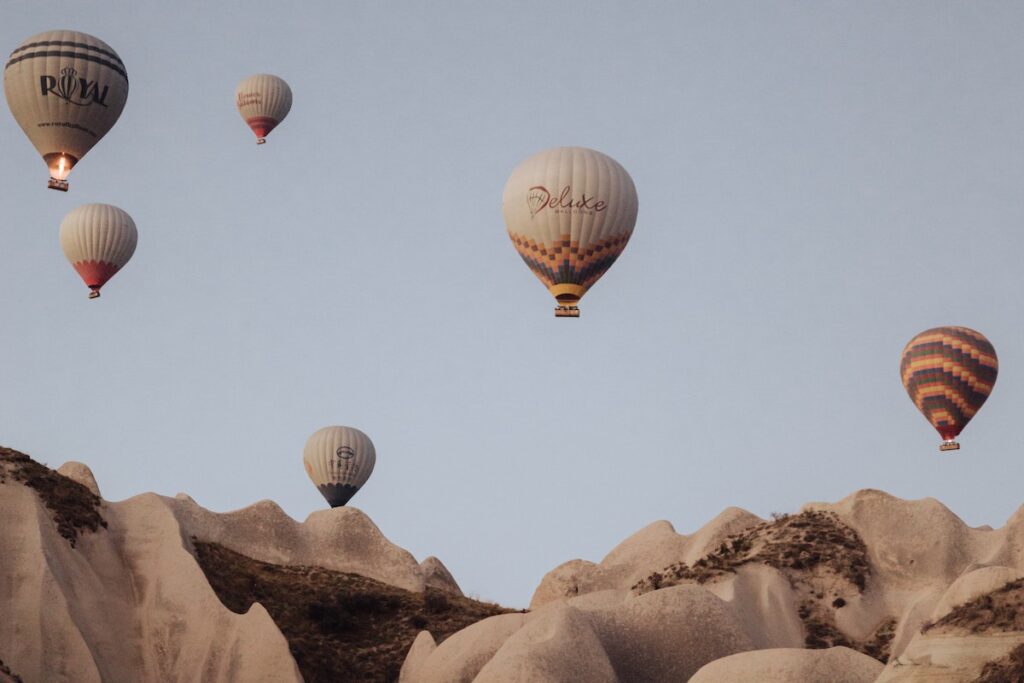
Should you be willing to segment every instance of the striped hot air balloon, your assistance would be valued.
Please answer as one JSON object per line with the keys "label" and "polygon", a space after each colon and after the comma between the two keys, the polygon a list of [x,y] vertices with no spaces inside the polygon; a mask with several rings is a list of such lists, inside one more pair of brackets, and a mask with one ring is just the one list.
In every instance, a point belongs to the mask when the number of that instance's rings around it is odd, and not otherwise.
{"label": "striped hot air balloon", "polygon": [[638,201],[633,181],[623,167],[607,155],[587,148],[565,147],[545,151],[528,158],[513,171],[504,189],[503,211],[509,236],[521,257],[559,303],[555,311],[557,317],[579,317],[578,302],[588,290],[612,265],[624,249],[634,229],[638,208]]}
{"label": "striped hot air balloon", "polygon": [[120,208],[105,204],[88,204],[79,207],[68,213],[60,225],[60,242],[65,255],[91,291],[89,295],[90,299],[99,297],[101,287],[130,260],[137,246],[137,229],[131,217]]}
{"label": "striped hot air balloon", "polygon": [[257,137],[257,144],[264,144],[266,136],[289,114],[292,103],[292,94],[289,86],[282,78],[268,74],[256,74],[241,81],[236,90],[236,105],[241,116]]}
{"label": "striped hot air balloon", "polygon": [[120,58],[109,45],[90,35],[75,31],[64,30],[44,32],[27,39],[13,51],[4,71],[4,91],[12,114],[50,169],[50,188],[64,191],[68,189],[67,177],[75,165],[116,123],[126,103],[128,91],[127,71]]}
{"label": "striped hot air balloon", "polygon": [[307,440],[303,455],[305,469],[310,478],[332,508],[345,505],[366,482],[373,471],[376,459],[374,446],[366,434],[355,428],[340,426],[331,426],[318,430]]}
{"label": "striped hot air balloon", "polygon": [[959,446],[955,439],[984,403],[990,394],[997,378],[998,362],[994,347],[984,335],[970,328],[953,326],[930,329],[915,336],[904,349],[900,369],[901,378],[907,392],[914,403],[939,433],[943,440],[939,450],[957,450]]}

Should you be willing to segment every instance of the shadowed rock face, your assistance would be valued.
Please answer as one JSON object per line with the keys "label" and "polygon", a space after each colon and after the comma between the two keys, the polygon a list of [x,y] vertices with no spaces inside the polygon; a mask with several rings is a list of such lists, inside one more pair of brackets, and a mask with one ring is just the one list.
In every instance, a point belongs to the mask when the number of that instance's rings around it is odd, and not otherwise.
{"label": "shadowed rock face", "polygon": [[263,605],[285,637],[306,683],[335,683],[394,680],[399,674],[404,656],[422,628],[429,628],[441,639],[483,618],[506,612],[502,608],[431,588],[422,593],[411,592],[358,575],[331,571],[318,567],[277,565],[257,561],[216,544],[193,541],[196,558],[222,603],[237,614],[245,613],[256,600]]}
{"label": "shadowed rock face", "polygon": [[[700,669],[693,681],[889,681],[974,680],[988,663],[992,678],[1017,666],[1018,644],[1024,642],[1024,630],[975,632],[984,619],[1005,629],[1018,629],[1016,614],[1024,614],[1024,602],[1007,582],[1024,576],[1024,507],[1001,528],[971,528],[935,500],[905,501],[876,490],[864,490],[835,503],[808,503],[800,513],[764,520],[732,507],[692,535],[677,534],[669,522],[657,522],[635,533],[599,562],[576,559],[562,564],[541,580],[522,625],[506,636],[513,622],[491,629],[488,619],[450,638],[451,648],[421,649],[403,672],[404,682],[443,680],[443,674],[483,671],[502,673],[496,680],[517,680],[515,671],[547,672],[542,680],[572,680],[552,649],[582,629],[583,618],[602,650],[595,659],[609,662],[618,681],[678,681]],[[643,599],[667,599],[680,590],[689,591],[680,614],[694,611],[702,599],[714,599],[716,617],[693,623],[668,611],[637,611]],[[553,610],[559,615],[542,618],[546,640],[531,634],[531,625]],[[691,650],[709,655],[702,663],[677,659]],[[596,652],[594,640],[585,635],[586,649]],[[931,621],[937,625],[922,635],[921,628]],[[977,603],[990,607],[984,615],[977,611]],[[565,662],[576,656],[564,650]]]}
{"label": "shadowed rock face", "polygon": [[256,604],[244,615],[233,614],[220,604],[194,559],[182,543],[180,526],[159,497],[150,495],[116,504],[104,504],[102,511],[107,527],[79,533],[74,548],[60,535],[50,511],[31,488],[9,480],[0,486],[0,558],[0,646],[0,658],[27,681],[88,682],[123,680],[127,671],[136,681],[207,680],[301,681],[284,638],[263,608]]}

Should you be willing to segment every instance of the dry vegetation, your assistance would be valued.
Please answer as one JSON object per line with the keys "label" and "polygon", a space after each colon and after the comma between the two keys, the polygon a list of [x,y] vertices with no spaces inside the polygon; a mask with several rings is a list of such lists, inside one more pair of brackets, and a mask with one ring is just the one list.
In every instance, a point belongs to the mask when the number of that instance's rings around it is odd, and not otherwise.
{"label": "dry vegetation", "polygon": [[1024,631],[1024,578],[1006,583],[1002,587],[956,607],[936,622],[926,624],[922,629],[922,634],[933,630],[937,632],[966,631],[972,633]]}
{"label": "dry vegetation", "polygon": [[791,575],[789,570],[802,571],[824,569],[854,585],[863,592],[870,572],[866,547],[855,531],[841,522],[834,513],[810,510],[794,515],[782,515],[730,536],[717,549],[691,566],[684,563],[677,563],[638,582],[632,589],[641,593],[686,582],[703,583],[735,571],[741,566],[753,563],[766,564]]}
{"label": "dry vegetation", "polygon": [[834,612],[847,604],[839,589],[844,585],[863,593],[870,575],[867,548],[857,533],[831,512],[810,510],[793,515],[773,515],[773,519],[729,536],[718,548],[692,565],[680,562],[650,575],[633,586],[634,592],[643,593],[684,583],[706,583],[734,573],[742,566],[757,563],[770,566],[782,572],[802,597],[798,613],[805,626],[805,646],[814,649],[843,645],[856,649],[883,662],[887,661],[897,621],[891,618],[882,623],[868,639],[860,642],[851,641],[835,627]]}
{"label": "dry vegetation", "polygon": [[29,456],[9,448],[0,447],[0,484],[6,483],[9,478],[33,489],[49,510],[60,534],[74,547],[79,533],[84,531],[95,532],[101,527],[106,528],[107,524],[100,514],[101,499],[84,486],[32,460]]}
{"label": "dry vegetation", "polygon": [[1003,658],[987,663],[974,683],[1019,683],[1024,680],[1024,645],[1019,645]]}
{"label": "dry vegetation", "polygon": [[252,559],[216,544],[193,540],[197,560],[222,603],[236,613],[245,613],[254,602],[260,602],[267,610],[287,640],[306,683],[357,681],[396,681],[406,653],[419,630],[428,629],[438,642],[459,630],[486,617],[511,611],[498,606],[429,589],[424,593],[413,593],[361,576],[314,567],[273,565]]}
{"label": "dry vegetation", "polygon": [[0,679],[1,680],[8,680],[14,683],[23,683],[23,681],[20,677],[16,675],[6,666],[2,660],[0,660],[0,675],[6,676],[6,679]]}

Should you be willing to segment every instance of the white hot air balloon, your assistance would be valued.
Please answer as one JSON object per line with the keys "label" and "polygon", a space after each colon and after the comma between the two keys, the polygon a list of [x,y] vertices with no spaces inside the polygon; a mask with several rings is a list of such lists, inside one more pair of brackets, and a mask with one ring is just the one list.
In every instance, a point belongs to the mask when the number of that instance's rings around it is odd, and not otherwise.
{"label": "white hot air balloon", "polygon": [[60,242],[65,255],[91,291],[89,295],[90,299],[99,297],[101,287],[130,260],[137,246],[137,229],[131,217],[120,208],[105,204],[86,204],[75,209],[65,216],[60,227]]}
{"label": "white hot air balloon", "polygon": [[257,144],[264,144],[266,136],[289,114],[292,103],[292,94],[289,86],[282,78],[268,74],[257,74],[241,80],[236,90],[236,105],[241,116],[257,137]]}
{"label": "white hot air balloon", "polygon": [[517,251],[536,276],[542,281],[559,304],[555,311],[556,317],[579,317],[578,302],[595,282],[608,270],[624,249],[634,229],[638,208],[638,201],[633,181],[623,167],[610,157],[594,150],[575,147],[562,147],[541,152],[522,162],[512,173],[504,189],[503,211],[509,235]]}
{"label": "white hot air balloon", "polygon": [[68,191],[67,176],[84,155],[114,126],[124,108],[128,93],[128,79],[124,64],[111,47],[93,36],[75,31],[62,30],[42,33],[27,39],[13,51],[4,71],[4,91],[12,114],[51,170],[49,188]]}
{"label": "white hot air balloon", "polygon": [[366,483],[374,468],[376,458],[374,446],[367,435],[355,428],[340,426],[331,426],[318,430],[307,440],[303,455],[305,469],[311,480],[332,507],[343,506]]}

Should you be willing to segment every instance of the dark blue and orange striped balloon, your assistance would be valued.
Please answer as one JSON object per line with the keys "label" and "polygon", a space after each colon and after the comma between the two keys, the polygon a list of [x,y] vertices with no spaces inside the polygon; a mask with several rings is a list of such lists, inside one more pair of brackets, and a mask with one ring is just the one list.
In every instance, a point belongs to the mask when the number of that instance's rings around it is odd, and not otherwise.
{"label": "dark blue and orange striped balloon", "polygon": [[915,336],[904,349],[900,367],[901,379],[911,399],[944,439],[939,450],[954,450],[960,447],[954,440],[984,403],[992,391],[998,373],[998,361],[994,347],[984,335],[970,328],[951,326],[930,329]]}

